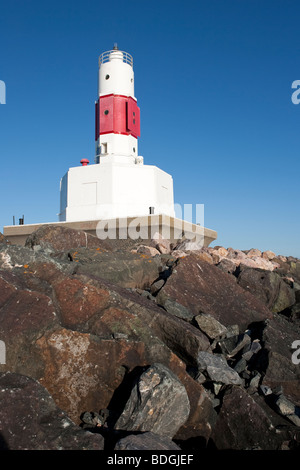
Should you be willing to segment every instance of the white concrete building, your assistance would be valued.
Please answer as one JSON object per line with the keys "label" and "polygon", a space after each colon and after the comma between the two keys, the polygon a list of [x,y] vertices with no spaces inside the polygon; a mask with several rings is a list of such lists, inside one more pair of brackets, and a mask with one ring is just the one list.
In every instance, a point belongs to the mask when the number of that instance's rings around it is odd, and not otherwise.
{"label": "white concrete building", "polygon": [[95,163],[90,165],[87,159],[81,160],[81,166],[70,168],[61,180],[60,195],[60,209],[59,220],[70,222],[144,216],[151,214],[163,214],[171,217],[175,216],[174,206],[173,183],[172,176],[155,166],[149,165],[144,165],[143,158],[138,155],[138,138],[140,134],[140,113],[134,93],[134,83],[133,60],[130,54],[120,51],[115,45],[114,50],[102,53],[99,58],[99,74],[98,99],[95,104],[95,138],[96,152]]}

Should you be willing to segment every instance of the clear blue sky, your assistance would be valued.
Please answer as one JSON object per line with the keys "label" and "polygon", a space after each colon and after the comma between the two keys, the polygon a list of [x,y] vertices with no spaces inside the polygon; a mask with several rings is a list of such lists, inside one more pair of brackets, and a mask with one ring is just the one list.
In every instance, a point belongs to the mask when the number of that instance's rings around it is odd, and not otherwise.
{"label": "clear blue sky", "polygon": [[131,0],[125,1],[75,0],[9,0],[0,4],[0,79],[6,83],[6,105],[0,105],[0,152],[1,164],[0,195],[0,231],[24,214],[26,223],[56,222],[59,209],[59,181],[70,167],[77,166],[82,158],[94,159],[94,104],[97,94],[98,56],[118,43],[119,48],[134,55],[135,92],[141,111],[141,136],[139,142],[139,153],[147,164],[154,164],[173,175],[175,202],[181,204],[205,204],[205,226],[218,231],[217,244],[240,249],[271,249],[278,254],[300,256],[299,180],[300,172],[300,106],[292,103],[292,82],[300,79],[300,36],[299,32],[300,4],[299,0]]}

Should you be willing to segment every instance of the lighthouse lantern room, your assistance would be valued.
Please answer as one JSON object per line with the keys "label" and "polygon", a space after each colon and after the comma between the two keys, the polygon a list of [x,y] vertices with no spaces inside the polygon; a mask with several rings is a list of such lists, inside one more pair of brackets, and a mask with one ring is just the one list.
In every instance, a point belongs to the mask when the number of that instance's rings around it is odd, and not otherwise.
{"label": "lighthouse lantern room", "polygon": [[81,166],[70,168],[61,180],[60,187],[60,221],[82,221],[144,216],[151,214],[161,214],[174,217],[173,177],[154,165],[144,165],[143,158],[138,155],[138,139],[140,135],[140,112],[134,92],[134,82],[133,59],[131,55],[118,49],[115,44],[113,50],[102,53],[99,58],[98,96],[95,105],[95,162],[90,165],[87,159],[81,159]]}

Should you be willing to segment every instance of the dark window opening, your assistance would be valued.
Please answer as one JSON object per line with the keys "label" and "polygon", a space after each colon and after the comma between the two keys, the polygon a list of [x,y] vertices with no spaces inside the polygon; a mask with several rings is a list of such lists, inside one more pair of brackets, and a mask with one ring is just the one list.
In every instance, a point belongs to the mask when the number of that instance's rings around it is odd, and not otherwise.
{"label": "dark window opening", "polygon": [[105,78],[107,81],[110,77],[111,76],[107,74],[105,77]]}
{"label": "dark window opening", "polygon": [[104,113],[106,115],[110,114],[109,113],[109,110],[105,110]]}
{"label": "dark window opening", "polygon": [[152,214],[154,214],[154,207],[149,207],[149,212],[150,216]]}

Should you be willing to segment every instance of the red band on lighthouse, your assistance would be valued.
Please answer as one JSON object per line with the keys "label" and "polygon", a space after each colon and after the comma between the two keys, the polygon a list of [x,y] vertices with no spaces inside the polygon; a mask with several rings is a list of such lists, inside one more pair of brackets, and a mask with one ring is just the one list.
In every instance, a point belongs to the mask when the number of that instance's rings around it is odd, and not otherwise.
{"label": "red band on lighthouse", "polygon": [[129,135],[133,136],[136,138],[140,136],[140,110],[135,100],[131,97],[120,95],[115,95],[111,94],[100,97],[96,109],[96,129],[99,129],[96,133],[96,141],[101,134],[111,133]]}

